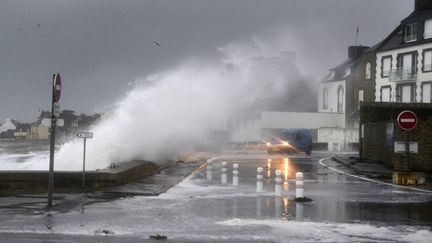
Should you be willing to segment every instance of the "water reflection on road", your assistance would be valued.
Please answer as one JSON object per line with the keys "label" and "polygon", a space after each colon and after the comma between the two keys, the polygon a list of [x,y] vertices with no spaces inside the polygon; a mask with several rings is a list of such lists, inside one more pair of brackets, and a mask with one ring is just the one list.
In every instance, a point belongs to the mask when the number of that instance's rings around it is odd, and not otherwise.
{"label": "water reflection on road", "polygon": [[[212,211],[212,216],[223,215],[232,218],[252,218],[256,219],[275,218],[290,220],[302,220],[348,222],[363,222],[393,224],[411,224],[432,225],[432,196],[427,194],[403,190],[396,190],[388,186],[365,181],[350,177],[342,173],[332,171],[318,164],[316,157],[273,157],[253,160],[234,161],[240,164],[240,190],[242,195],[221,196],[210,202],[206,199],[191,202],[192,208],[200,208],[204,210],[192,211],[202,216],[204,212]],[[295,172],[303,172],[305,176],[305,195],[315,200],[309,203],[295,203]],[[258,195],[254,192],[255,172],[258,166],[263,166],[265,173],[265,193]],[[274,186],[274,177],[276,169],[282,171],[284,193],[282,197],[273,196]],[[217,183],[218,173],[217,162],[215,168],[215,181],[210,183]],[[235,162],[227,160],[230,164]]]}

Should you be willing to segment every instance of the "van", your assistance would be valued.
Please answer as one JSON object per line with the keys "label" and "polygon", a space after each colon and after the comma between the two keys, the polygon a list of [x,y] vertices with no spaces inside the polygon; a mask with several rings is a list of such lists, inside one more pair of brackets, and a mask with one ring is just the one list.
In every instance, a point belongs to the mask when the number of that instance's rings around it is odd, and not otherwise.
{"label": "van", "polygon": [[289,153],[287,154],[293,153],[304,152],[309,156],[312,152],[312,137],[310,129],[298,128],[292,128],[290,129],[285,129],[281,131],[274,137],[268,140],[266,146],[266,150],[268,154],[279,153]]}

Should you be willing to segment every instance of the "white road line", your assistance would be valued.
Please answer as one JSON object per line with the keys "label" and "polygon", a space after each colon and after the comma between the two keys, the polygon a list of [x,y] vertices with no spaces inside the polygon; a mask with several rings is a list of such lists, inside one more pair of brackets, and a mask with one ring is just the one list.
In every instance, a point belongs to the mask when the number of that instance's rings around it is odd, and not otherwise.
{"label": "white road line", "polygon": [[427,193],[432,193],[432,191],[423,189],[415,188],[404,186],[397,185],[380,181],[367,178],[360,176],[355,175],[348,173],[345,172],[329,166],[323,163],[324,160],[328,160],[332,158],[324,158],[319,160],[319,164],[329,169],[339,173],[345,174],[345,175],[360,179],[371,182],[373,182],[389,186],[400,188],[417,191]]}

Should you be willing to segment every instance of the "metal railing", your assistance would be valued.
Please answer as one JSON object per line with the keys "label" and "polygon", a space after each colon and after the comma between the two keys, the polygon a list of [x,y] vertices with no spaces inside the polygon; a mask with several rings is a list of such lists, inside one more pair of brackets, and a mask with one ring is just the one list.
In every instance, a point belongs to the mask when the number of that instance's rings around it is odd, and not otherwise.
{"label": "metal railing", "polygon": [[417,79],[417,69],[415,68],[411,68],[407,69],[393,69],[389,71],[389,81],[397,82],[408,81],[416,81]]}

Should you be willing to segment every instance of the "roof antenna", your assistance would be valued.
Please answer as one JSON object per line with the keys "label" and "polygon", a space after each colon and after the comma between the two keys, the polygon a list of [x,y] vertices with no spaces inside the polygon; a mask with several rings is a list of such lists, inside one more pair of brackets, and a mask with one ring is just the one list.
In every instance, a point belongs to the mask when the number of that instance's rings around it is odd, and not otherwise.
{"label": "roof antenna", "polygon": [[356,37],[355,46],[358,46],[358,42],[359,32],[359,26],[357,26],[356,31]]}

